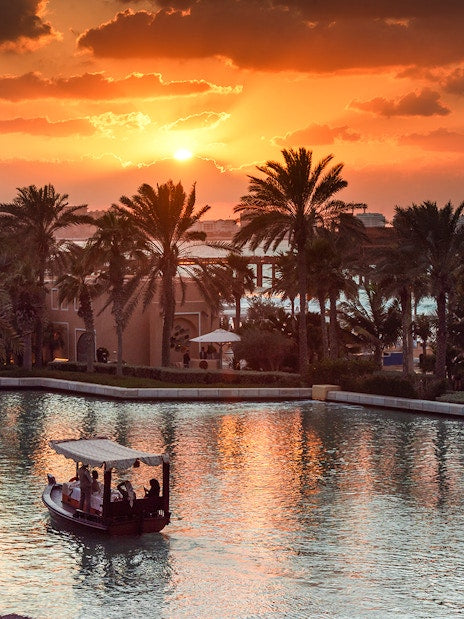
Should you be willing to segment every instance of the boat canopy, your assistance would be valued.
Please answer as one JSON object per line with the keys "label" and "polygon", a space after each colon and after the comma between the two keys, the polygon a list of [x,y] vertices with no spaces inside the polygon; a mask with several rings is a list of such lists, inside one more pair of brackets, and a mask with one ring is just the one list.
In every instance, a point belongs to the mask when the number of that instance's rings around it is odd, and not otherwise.
{"label": "boat canopy", "polygon": [[126,447],[106,438],[94,438],[90,439],[75,439],[53,440],[48,444],[58,453],[63,455],[67,458],[93,466],[104,466],[108,468],[124,469],[132,467],[137,460],[151,466],[156,466],[169,461],[169,454],[164,454],[160,455],[152,454]]}

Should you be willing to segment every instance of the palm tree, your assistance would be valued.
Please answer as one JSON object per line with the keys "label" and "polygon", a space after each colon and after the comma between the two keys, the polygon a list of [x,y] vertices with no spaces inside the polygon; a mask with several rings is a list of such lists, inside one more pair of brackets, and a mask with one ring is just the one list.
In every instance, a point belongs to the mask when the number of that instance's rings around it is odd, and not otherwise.
{"label": "palm tree", "polygon": [[187,197],[181,183],[175,184],[170,179],[167,183],[153,187],[147,184],[140,185],[137,193],[130,198],[126,196],[119,198],[122,205],[119,210],[127,216],[135,227],[145,238],[148,253],[145,274],[147,276],[144,301],[146,307],[151,300],[155,292],[158,280],[161,279],[161,302],[163,313],[162,352],[162,366],[168,366],[170,362],[170,345],[176,305],[175,290],[175,276],[179,275],[181,285],[184,291],[185,287],[182,275],[189,275],[201,287],[200,260],[190,255],[189,243],[204,242],[206,238],[205,232],[191,229],[211,207],[205,205],[195,212],[195,184]]}
{"label": "palm tree", "polygon": [[[319,274],[326,279],[328,286],[329,310],[329,350],[330,358],[335,359],[339,357],[339,347],[338,336],[339,332],[337,306],[341,294],[348,296],[357,294],[357,286],[354,281],[354,275],[360,269],[359,256],[359,248],[367,239],[363,223],[351,213],[343,212],[330,222],[328,227],[319,228],[318,232],[328,243],[328,261],[326,265],[327,269]],[[347,204],[347,208],[362,208],[363,204]]]}
{"label": "palm tree", "polygon": [[308,297],[316,299],[319,305],[320,326],[321,336],[321,359],[327,359],[329,356],[329,344],[327,326],[327,319],[326,304],[329,294],[329,283],[326,276],[330,268],[330,262],[333,257],[332,249],[328,241],[320,236],[316,236],[308,243],[306,251],[307,273]]}
{"label": "palm tree", "polygon": [[93,305],[92,301],[104,291],[102,281],[98,279],[96,274],[97,266],[94,259],[95,255],[90,244],[83,247],[73,244],[69,244],[64,259],[65,268],[63,273],[58,279],[56,283],[59,290],[59,300],[60,304],[65,300],[71,302],[76,299],[78,303],[78,315],[83,319],[85,327],[87,372],[93,372],[94,368],[95,342],[95,331]]}
{"label": "palm tree", "polygon": [[117,337],[117,375],[122,375],[123,344],[123,334],[128,321],[138,302],[138,293],[144,263],[146,246],[144,240],[140,235],[130,219],[124,214],[115,209],[110,209],[103,216],[96,220],[97,230],[89,242],[89,264],[102,264],[103,266],[99,273],[99,284],[108,290],[108,299],[100,311],[101,314],[109,305],[114,318]]}
{"label": "palm tree", "polygon": [[8,287],[12,305],[14,320],[14,325],[16,329],[21,336],[23,347],[22,365],[27,370],[32,370],[32,340],[34,329],[38,319],[38,313],[42,300],[42,289],[34,282],[32,269],[30,264],[20,262],[17,266],[15,273],[10,277]]}
{"label": "palm tree", "polygon": [[289,300],[291,308],[291,317],[295,318],[295,300],[298,295],[298,283],[296,275],[296,262],[294,254],[291,251],[286,253],[278,255],[276,265],[275,274],[272,280],[271,285],[267,291],[268,295],[278,295],[284,300]]}
{"label": "palm tree", "polygon": [[382,365],[382,354],[385,347],[394,344],[400,332],[401,320],[398,310],[394,301],[386,296],[378,283],[365,279],[360,291],[361,295],[357,298],[352,297],[340,305],[342,320],[360,342],[370,347],[373,352],[374,360],[380,369]]}
{"label": "palm tree", "polygon": [[240,329],[241,317],[241,298],[248,292],[252,293],[255,288],[255,276],[253,270],[250,266],[247,258],[229,252],[223,265],[223,272],[220,274],[219,285],[223,292],[226,300],[232,300],[235,305],[235,330]]}
{"label": "palm tree", "polygon": [[419,338],[421,342],[422,346],[423,371],[425,372],[426,367],[427,347],[428,342],[432,335],[433,318],[431,316],[423,314],[418,314],[415,318],[413,326],[415,336]]}
{"label": "palm tree", "polygon": [[414,371],[413,348],[413,331],[412,304],[413,294],[421,296],[420,289],[424,294],[425,288],[424,274],[426,268],[420,252],[408,245],[404,245],[398,242],[396,246],[385,250],[384,255],[378,265],[378,275],[380,284],[387,294],[395,295],[401,307],[402,323],[403,367],[403,376],[412,375]]}
{"label": "palm tree", "polygon": [[13,320],[11,300],[8,291],[0,284],[0,362],[5,363],[9,363],[12,349],[18,350],[18,345],[14,346],[18,338],[13,326]]}
{"label": "palm tree", "polygon": [[462,269],[462,262],[464,242],[464,228],[461,224],[460,218],[464,209],[464,202],[455,209],[449,201],[441,210],[435,202],[426,201],[419,205],[414,204],[406,208],[397,207],[395,211],[394,224],[398,232],[401,243],[410,247],[422,255],[425,264],[430,286],[430,291],[436,301],[437,309],[437,334],[436,343],[437,349],[435,371],[436,378],[442,380],[446,378],[447,316],[447,300],[455,287],[458,276]]}
{"label": "palm tree", "polygon": [[262,243],[265,252],[271,247],[275,251],[282,241],[287,240],[296,253],[300,303],[299,340],[299,357],[300,373],[306,373],[308,362],[306,311],[307,276],[306,267],[306,246],[314,234],[314,227],[322,221],[332,219],[345,207],[330,199],[348,184],[340,175],[344,164],[337,164],[328,168],[334,156],[328,155],[313,167],[312,152],[300,147],[299,151],[283,149],[284,165],[275,161],[269,161],[263,166],[256,167],[266,177],[249,176],[248,194],[242,197],[240,204],[235,207],[235,212],[240,214],[242,226],[233,240],[242,248],[247,242],[253,251]]}
{"label": "palm tree", "polygon": [[73,225],[93,222],[90,217],[80,212],[85,206],[69,206],[68,201],[68,195],[56,193],[52,184],[38,188],[34,185],[17,189],[18,193],[11,203],[0,203],[0,226],[8,230],[11,240],[19,247],[26,247],[29,255],[34,257],[34,266],[35,270],[34,281],[40,290],[39,303],[37,309],[36,348],[35,362],[37,366],[42,367],[42,357],[43,327],[45,313],[45,303],[46,293],[45,278],[47,270],[51,270],[59,257],[61,244],[55,237],[56,232]]}

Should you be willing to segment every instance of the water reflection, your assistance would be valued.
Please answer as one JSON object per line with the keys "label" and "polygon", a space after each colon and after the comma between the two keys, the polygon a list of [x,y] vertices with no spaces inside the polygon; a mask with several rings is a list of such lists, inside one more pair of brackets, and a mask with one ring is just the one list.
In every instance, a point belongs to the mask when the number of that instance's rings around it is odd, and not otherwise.
{"label": "water reflection", "polygon": [[[445,617],[464,609],[464,481],[463,426],[461,421],[319,403],[215,404],[108,402],[100,400],[34,392],[2,393],[0,401],[0,498],[2,509],[0,524],[0,579],[2,612],[21,612],[36,618],[75,617],[112,618],[126,615],[172,617],[383,617],[388,616]],[[49,439],[92,435],[109,436],[129,446],[155,452],[170,451],[172,464],[172,523],[163,535],[148,535],[137,538],[104,539],[55,528],[39,500],[48,471],[65,480],[72,476],[74,464],[49,449]],[[139,494],[153,472],[144,466],[119,474],[130,479]],[[53,589],[53,609],[49,593]]]}
{"label": "water reflection", "polygon": [[164,535],[153,535],[134,538],[107,538],[90,534],[78,534],[74,531],[56,527],[53,523],[47,526],[48,535],[58,544],[66,546],[76,568],[72,578],[72,588],[77,599],[81,596],[83,587],[93,592],[93,596],[86,601],[86,613],[91,616],[98,608],[105,607],[110,615],[117,610],[122,617],[129,613],[134,600],[138,600],[139,609],[145,608],[149,617],[153,608],[162,609],[165,604],[165,596],[169,594],[172,572],[169,560],[169,539]]}

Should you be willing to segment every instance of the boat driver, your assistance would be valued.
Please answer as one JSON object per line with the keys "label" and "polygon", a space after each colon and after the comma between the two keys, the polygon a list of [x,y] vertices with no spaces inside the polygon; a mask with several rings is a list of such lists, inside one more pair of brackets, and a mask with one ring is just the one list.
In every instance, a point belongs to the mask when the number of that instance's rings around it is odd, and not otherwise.
{"label": "boat driver", "polygon": [[78,470],[78,476],[80,484],[80,500],[79,509],[90,513],[91,490],[92,486],[92,478],[88,468],[89,466],[88,464],[82,463]]}

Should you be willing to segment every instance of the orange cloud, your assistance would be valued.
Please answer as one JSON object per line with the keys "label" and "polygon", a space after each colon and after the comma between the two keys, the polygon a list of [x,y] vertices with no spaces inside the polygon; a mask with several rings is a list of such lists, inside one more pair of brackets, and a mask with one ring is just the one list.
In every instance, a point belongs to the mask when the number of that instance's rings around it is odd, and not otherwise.
{"label": "orange cloud", "polygon": [[208,129],[215,128],[222,122],[230,118],[230,114],[223,112],[219,113],[213,112],[201,112],[203,113],[193,114],[185,118],[181,118],[170,124],[167,128],[170,130],[185,130]]}
{"label": "orange cloud", "polygon": [[459,68],[452,72],[445,80],[443,85],[445,90],[450,93],[460,95],[464,95],[464,68]]}
{"label": "orange cloud", "polygon": [[20,49],[28,46],[30,42],[38,42],[42,39],[50,38],[53,34],[52,27],[41,18],[40,13],[43,4],[42,0],[3,0],[0,4],[0,48],[15,49]]}
{"label": "orange cloud", "polygon": [[[328,2],[317,2],[305,0],[270,0],[266,3],[262,0],[255,0],[255,2],[265,6],[283,7],[288,10],[299,10],[305,16],[314,20],[328,20],[365,17],[376,19],[401,19],[419,17],[436,17],[445,12],[449,15],[464,16],[464,7],[460,0],[443,0],[439,2],[425,2],[421,0],[377,0],[373,1],[359,0],[332,0]],[[211,4],[218,0],[157,0],[157,6],[185,10],[190,9],[195,6]],[[123,4],[137,3],[141,0],[118,0]],[[253,4],[253,0],[248,0],[249,4]]]}
{"label": "orange cloud", "polygon": [[464,134],[442,128],[433,131],[426,134],[413,133],[399,138],[398,143],[402,145],[408,145],[417,146],[425,150],[452,152],[457,152],[464,153]]}
{"label": "orange cloud", "polygon": [[211,217],[232,216],[232,207],[246,191],[247,179],[244,173],[235,173],[223,170],[215,161],[193,158],[187,167],[174,162],[172,158],[144,165],[131,165],[110,156],[98,158],[89,157],[81,160],[59,161],[28,161],[16,159],[0,160],[0,178],[9,180],[0,185],[0,202],[7,202],[16,194],[16,188],[33,184],[39,186],[51,182],[59,192],[69,194],[73,203],[88,204],[91,209],[107,208],[114,202],[118,201],[121,195],[134,195],[142,182],[154,185],[172,179],[176,182],[180,181],[187,190],[196,182],[197,205],[211,204]]}
{"label": "orange cloud", "polygon": [[350,131],[347,126],[335,127],[331,127],[328,125],[312,124],[305,128],[288,134],[283,137],[278,137],[273,140],[275,144],[281,147],[292,147],[304,145],[326,145],[333,144],[335,140],[348,141],[359,141],[361,138],[360,134]]}
{"label": "orange cloud", "polygon": [[428,88],[424,88],[419,94],[413,92],[395,100],[390,100],[380,97],[367,101],[352,100],[350,107],[354,109],[371,112],[377,115],[389,117],[396,116],[429,116],[438,115],[442,116],[450,114],[450,109],[444,106],[439,100],[440,94]]}
{"label": "orange cloud", "polygon": [[[464,9],[456,0],[431,3],[425,8],[417,1],[404,2],[405,8],[397,0],[391,9],[386,1],[380,3],[363,1],[328,3],[290,0],[286,2],[251,0],[198,0],[190,2],[164,2],[167,7],[156,12],[126,10],[119,13],[111,20],[83,33],[77,42],[80,49],[90,51],[97,57],[181,58],[186,59],[220,57],[230,59],[236,66],[264,70],[293,70],[311,72],[323,72],[343,69],[417,65],[428,66],[458,62],[464,58],[464,40],[461,26]],[[174,10],[172,5],[189,10]]]}
{"label": "orange cloud", "polygon": [[222,94],[229,94],[239,92],[237,88],[216,86],[204,80],[192,80],[165,82],[160,74],[156,73],[142,75],[137,73],[131,74],[122,79],[113,79],[105,77],[102,73],[89,73],[68,77],[45,78],[39,72],[32,72],[18,76],[8,76],[0,77],[0,98],[13,101],[47,98],[106,100],[113,99],[154,98],[180,96],[186,96],[211,92]]}
{"label": "orange cloud", "polygon": [[95,129],[89,121],[85,119],[74,119],[56,122],[51,122],[46,118],[17,118],[8,120],[0,120],[0,134],[13,133],[23,133],[31,135],[37,135],[53,137],[64,137],[76,134],[83,135],[90,135],[94,133]]}

